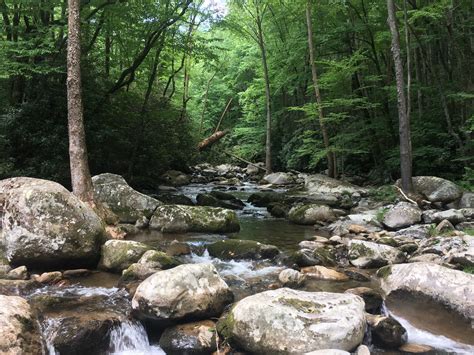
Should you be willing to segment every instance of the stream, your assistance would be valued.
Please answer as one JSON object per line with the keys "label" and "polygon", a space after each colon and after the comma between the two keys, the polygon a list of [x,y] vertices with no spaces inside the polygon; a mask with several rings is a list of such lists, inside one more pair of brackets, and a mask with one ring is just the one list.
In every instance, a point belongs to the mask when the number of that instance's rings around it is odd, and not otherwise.
{"label": "stream", "polygon": [[[101,314],[115,320],[109,343],[103,345],[103,354],[165,354],[159,347],[155,338],[150,342],[144,326],[130,315],[130,301],[126,291],[118,287],[119,275],[99,271],[76,279],[73,284],[66,286],[47,286],[33,291],[26,297],[33,302],[49,297],[48,302],[57,302],[58,306],[49,308],[42,316],[41,325],[47,344],[48,351],[50,355],[62,353],[50,340],[61,331],[63,323],[69,320],[76,322],[85,322]],[[264,208],[257,208],[247,203],[245,208],[238,212],[241,224],[240,232],[228,235],[202,234],[195,233],[166,235],[158,232],[148,231],[135,235],[134,240],[157,246],[176,240],[188,243],[192,249],[192,254],[181,258],[186,263],[212,263],[234,292],[236,301],[250,295],[270,289],[278,280],[278,273],[286,267],[275,262],[265,260],[251,261],[222,260],[209,256],[205,245],[226,238],[248,239],[274,245],[284,252],[290,252],[298,249],[298,243],[314,235],[314,228],[291,224],[287,220],[272,218]],[[474,354],[474,339],[472,335],[472,328],[443,309],[424,300],[416,302],[409,302],[401,297],[386,301],[385,311],[397,319],[407,329],[409,342],[428,345],[436,349],[432,354]],[[309,291],[343,292],[347,289],[362,286],[378,288],[375,278],[368,281],[310,281],[301,289]],[[199,193],[212,190],[215,186],[209,185],[190,185],[181,188],[179,192],[193,199]],[[237,190],[226,191],[245,201],[250,194],[259,190],[258,185],[246,184]],[[391,352],[372,348],[372,354],[395,354],[400,352]]]}

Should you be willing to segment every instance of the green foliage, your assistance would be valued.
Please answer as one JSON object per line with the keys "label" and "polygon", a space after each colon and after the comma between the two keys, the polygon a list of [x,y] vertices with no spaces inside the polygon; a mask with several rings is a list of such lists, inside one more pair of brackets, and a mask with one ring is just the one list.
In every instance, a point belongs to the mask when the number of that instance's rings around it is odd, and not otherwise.
{"label": "green foliage", "polygon": [[373,200],[382,202],[393,203],[397,200],[398,197],[397,192],[394,186],[392,185],[385,185],[380,187],[371,189],[369,192],[369,195]]}
{"label": "green foliage", "polygon": [[474,266],[465,266],[463,269],[463,271],[470,274],[474,274]]}
{"label": "green foliage", "polygon": [[389,210],[389,208],[379,208],[381,209],[377,210],[376,216],[375,218],[377,222],[382,223],[383,220],[386,214]]}

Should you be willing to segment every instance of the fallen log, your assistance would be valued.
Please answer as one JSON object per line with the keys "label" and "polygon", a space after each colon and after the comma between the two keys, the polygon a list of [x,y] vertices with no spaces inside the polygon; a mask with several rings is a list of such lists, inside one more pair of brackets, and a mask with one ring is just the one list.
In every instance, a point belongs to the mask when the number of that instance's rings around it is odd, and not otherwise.
{"label": "fallen log", "polygon": [[231,131],[228,130],[224,130],[222,131],[218,131],[214,133],[210,136],[203,140],[198,144],[198,151],[202,151],[210,147],[221,139]]}

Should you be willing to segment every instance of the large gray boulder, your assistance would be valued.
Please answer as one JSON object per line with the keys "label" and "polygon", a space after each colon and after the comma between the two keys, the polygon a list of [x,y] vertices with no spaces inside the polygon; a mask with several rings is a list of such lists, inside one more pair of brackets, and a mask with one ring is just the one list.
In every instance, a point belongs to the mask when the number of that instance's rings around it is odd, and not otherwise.
{"label": "large gray boulder", "polygon": [[99,265],[102,269],[108,270],[114,272],[121,272],[140,259],[144,253],[152,248],[146,244],[135,241],[117,240],[108,240],[102,247],[102,256]]}
{"label": "large gray boulder", "polygon": [[[457,185],[450,181],[445,179],[433,176],[418,176],[413,178],[413,184],[414,190],[422,195],[431,202],[438,202],[447,203],[452,202],[458,199],[462,196],[462,191]],[[401,184],[398,180],[396,184]]]}
{"label": "large gray boulder", "polygon": [[331,194],[340,195],[346,193],[350,194],[357,193],[366,193],[367,190],[358,186],[346,182],[331,178],[325,175],[319,174],[312,175],[305,175],[305,187],[309,194]]}
{"label": "large gray boulder", "polygon": [[459,208],[474,208],[474,192],[464,192],[459,202]]}
{"label": "large gray boulder", "polygon": [[266,182],[273,185],[287,185],[295,183],[295,179],[293,175],[285,172],[276,172],[264,176],[263,179]]}
{"label": "large gray boulder", "polygon": [[304,225],[313,225],[319,222],[331,222],[336,220],[336,216],[333,210],[327,206],[314,204],[308,205],[301,205],[295,206],[290,209],[288,216],[289,219],[292,223]]}
{"label": "large gray boulder", "polygon": [[352,240],[349,245],[349,259],[351,264],[360,268],[372,268],[384,266],[388,264],[395,264],[405,262],[405,256],[403,252],[392,246],[366,241],[358,240]]}
{"label": "large gray boulder", "polygon": [[360,297],[350,294],[298,291],[286,288],[263,292],[245,298],[234,305],[227,316],[218,322],[217,329],[219,333],[233,344],[249,352],[257,354],[301,354],[317,350],[334,348],[344,350],[352,350],[362,342],[366,326],[366,320],[364,310],[364,302]]}
{"label": "large gray boulder", "polygon": [[97,263],[100,253],[100,246],[104,233],[104,225],[93,209],[84,203],[58,183],[39,179],[19,177],[0,181],[0,208],[3,212],[2,222],[3,228],[3,240],[6,256],[10,263],[18,265],[49,267],[68,266],[91,266]]}
{"label": "large gray boulder", "polygon": [[119,217],[120,222],[125,223],[134,223],[139,219],[143,217],[149,218],[157,207],[163,203],[149,196],[143,194],[130,187],[122,176],[108,173],[103,173],[92,178],[95,194],[98,199]]}
{"label": "large gray boulder", "polygon": [[166,205],[157,208],[150,221],[149,225],[150,229],[156,229],[161,231],[171,233],[192,232],[227,233],[239,231],[240,227],[236,212],[226,209],[200,206]]}
{"label": "large gray boulder", "polygon": [[474,320],[474,275],[461,271],[451,269],[437,264],[424,262],[386,266],[378,270],[377,274],[380,278],[382,290],[388,295],[393,292],[400,291],[411,293],[416,295],[420,293],[433,299],[453,309],[469,320]]}
{"label": "large gray boulder", "polygon": [[186,318],[207,318],[219,316],[226,305],[232,302],[233,296],[228,286],[212,264],[184,264],[172,269],[158,272],[149,277],[140,284],[137,289],[132,301],[132,307],[140,317],[147,318],[159,323],[182,320]]}
{"label": "large gray boulder", "polygon": [[0,354],[41,354],[45,353],[38,322],[35,317],[29,305],[25,299],[15,296],[8,296],[0,295]]}
{"label": "large gray boulder", "polygon": [[399,229],[411,226],[421,221],[422,212],[418,206],[405,202],[400,202],[389,209],[385,214],[383,218],[383,223],[387,228],[394,229]]}

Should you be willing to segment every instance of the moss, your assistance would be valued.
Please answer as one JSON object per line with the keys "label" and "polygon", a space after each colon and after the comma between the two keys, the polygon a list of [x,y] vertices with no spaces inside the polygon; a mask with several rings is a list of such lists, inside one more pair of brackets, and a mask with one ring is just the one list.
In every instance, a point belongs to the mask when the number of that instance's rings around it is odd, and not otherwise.
{"label": "moss", "polygon": [[392,269],[390,265],[388,265],[383,267],[379,269],[378,269],[376,273],[377,277],[385,279],[392,274]]}
{"label": "moss", "polygon": [[386,214],[389,210],[389,208],[382,208],[377,211],[375,218],[377,222],[382,223],[383,220]]}
{"label": "moss", "polygon": [[385,185],[380,187],[369,190],[369,197],[376,201],[381,202],[394,203],[397,199],[398,198],[396,188],[392,185]]}
{"label": "moss", "polygon": [[224,338],[224,341],[228,342],[231,337],[232,337],[232,333],[235,325],[235,320],[232,313],[232,309],[226,316],[220,318],[216,325],[216,330],[219,335]]}
{"label": "moss", "polygon": [[463,268],[463,271],[470,274],[474,274],[474,266],[467,266]]}
{"label": "moss", "polygon": [[308,313],[319,313],[319,310],[324,307],[323,306],[314,302],[306,301],[298,299],[290,298],[280,298],[278,301],[280,304],[291,307],[301,312]]}
{"label": "moss", "polygon": [[373,250],[367,247],[361,243],[353,243],[350,248],[350,255],[349,255],[351,259],[355,259],[362,256],[374,256],[375,254]]}
{"label": "moss", "polygon": [[318,248],[316,249],[315,249],[313,254],[316,259],[320,260],[322,265],[330,266],[334,266],[336,264],[335,260],[335,256],[333,252],[333,250],[331,250],[324,248]]}

